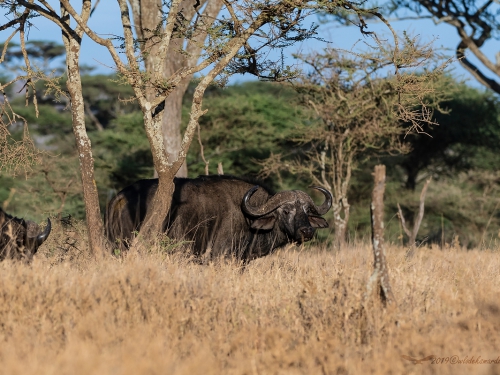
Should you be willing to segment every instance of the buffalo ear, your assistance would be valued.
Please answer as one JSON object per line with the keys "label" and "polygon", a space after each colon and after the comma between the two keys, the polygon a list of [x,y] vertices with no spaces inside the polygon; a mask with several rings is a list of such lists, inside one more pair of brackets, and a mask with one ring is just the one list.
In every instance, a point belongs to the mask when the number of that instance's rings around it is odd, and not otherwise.
{"label": "buffalo ear", "polygon": [[328,222],[327,224],[326,220],[321,217],[317,216],[308,216],[309,221],[312,227],[315,228],[327,228],[328,226]]}
{"label": "buffalo ear", "polygon": [[251,228],[261,230],[269,230],[273,228],[275,224],[276,219],[272,214],[271,216],[267,216],[256,219],[251,223]]}

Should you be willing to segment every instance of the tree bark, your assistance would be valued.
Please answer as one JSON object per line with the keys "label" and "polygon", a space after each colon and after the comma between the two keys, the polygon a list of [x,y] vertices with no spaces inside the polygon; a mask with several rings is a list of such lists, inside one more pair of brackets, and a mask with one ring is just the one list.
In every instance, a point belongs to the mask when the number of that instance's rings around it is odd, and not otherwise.
{"label": "tree bark", "polygon": [[171,206],[175,186],[173,180],[174,174],[173,172],[171,177],[166,176],[163,178],[159,178],[158,188],[150,205],[156,209],[148,209],[146,217],[142,225],[139,233],[133,240],[130,248],[139,253],[143,253],[147,248],[155,243],[155,240],[159,234],[163,233],[164,230],[163,225]]}
{"label": "tree bark", "polygon": [[[162,124],[162,129],[167,155],[170,160],[176,160],[181,149],[182,137],[181,127],[182,119],[182,103],[184,95],[192,78],[192,74],[183,80],[165,100],[165,109]],[[188,61],[185,56],[178,52],[183,46],[184,39],[172,39],[169,50],[171,52],[166,56],[164,70],[164,77],[168,78],[187,65]],[[176,175],[178,177],[188,177],[187,164],[185,160]],[[193,12],[189,12],[186,16],[191,17]],[[187,1],[184,1],[182,5],[186,5]]]}
{"label": "tree bark", "polygon": [[[67,86],[71,102],[71,108],[73,131],[75,136],[76,146],[78,151],[86,213],[86,220],[88,232],[89,246],[93,255],[98,257],[103,256],[106,248],[106,240],[104,236],[104,227],[100,211],[98,196],[98,192],[95,180],[94,167],[94,161],[91,146],[91,142],[87,134],[85,124],[85,107],[83,95],[79,64],[79,60],[81,48],[81,36],[83,32],[79,34],[76,32],[71,35],[63,31],[62,36],[66,50],[67,80]],[[64,7],[60,10],[65,13]]]}
{"label": "tree bark", "polygon": [[[179,87],[166,98],[165,105],[165,115],[163,116],[162,129],[167,155],[170,160],[176,160],[180,152],[182,139],[181,134],[182,112],[182,103],[184,94],[187,88],[187,83],[184,87]],[[188,177],[188,170],[186,161],[185,160],[176,175],[178,177]]]}
{"label": "tree bark", "polygon": [[170,209],[174,188],[173,180],[177,171],[173,165],[166,160],[165,150],[161,129],[161,118],[153,116],[151,112],[143,108],[143,118],[147,136],[150,144],[154,163],[158,176],[159,183],[151,204],[148,208],[146,216],[141,226],[140,232],[134,239],[130,248],[138,252],[143,252],[147,246],[154,244],[154,240],[158,234],[162,233],[164,219],[166,218]]}

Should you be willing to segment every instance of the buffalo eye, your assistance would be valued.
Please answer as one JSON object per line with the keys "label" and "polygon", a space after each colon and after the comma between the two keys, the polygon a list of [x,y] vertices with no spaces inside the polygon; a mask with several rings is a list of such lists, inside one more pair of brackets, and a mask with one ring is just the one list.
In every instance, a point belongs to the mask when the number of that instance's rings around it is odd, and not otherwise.
{"label": "buffalo eye", "polygon": [[285,215],[289,215],[290,211],[286,209],[284,209],[283,212]]}

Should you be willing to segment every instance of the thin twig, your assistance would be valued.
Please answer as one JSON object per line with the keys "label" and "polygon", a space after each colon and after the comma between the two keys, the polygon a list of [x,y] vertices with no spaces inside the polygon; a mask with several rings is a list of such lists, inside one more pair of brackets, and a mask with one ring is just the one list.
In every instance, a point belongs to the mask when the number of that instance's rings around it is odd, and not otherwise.
{"label": "thin twig", "polygon": [[204,147],[201,138],[201,134],[199,122],[197,126],[198,134],[198,141],[200,148],[200,152],[203,162],[204,160],[205,166],[205,175],[209,175],[209,161],[206,160],[204,154]]}

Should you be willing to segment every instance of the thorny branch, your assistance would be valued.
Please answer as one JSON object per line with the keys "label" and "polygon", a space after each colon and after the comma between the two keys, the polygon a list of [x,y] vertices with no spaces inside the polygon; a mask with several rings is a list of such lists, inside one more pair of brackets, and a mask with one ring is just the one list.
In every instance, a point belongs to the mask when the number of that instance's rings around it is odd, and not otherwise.
{"label": "thorny branch", "polygon": [[441,72],[429,71],[423,74],[414,70],[432,58],[433,53],[428,45],[420,46],[412,39],[405,38],[397,55],[399,75],[382,78],[380,72],[395,58],[392,49],[383,43],[377,44],[377,49],[363,54],[342,53],[335,50],[295,56],[310,69],[295,87],[299,93],[303,107],[309,109],[310,119],[307,125],[298,126],[294,140],[300,147],[300,157],[289,155],[290,160],[277,162],[275,156],[263,162],[263,175],[279,174],[281,170],[302,174],[324,187],[330,189],[334,197],[333,211],[335,232],[339,247],[344,243],[349,215],[348,191],[352,172],[361,155],[407,152],[409,147],[403,141],[404,133],[421,131],[424,124],[434,124],[431,109],[444,98],[443,94],[434,89],[434,82]]}
{"label": "thorny branch", "polygon": [[477,80],[483,85],[497,93],[500,93],[500,84],[498,80],[487,77],[483,70],[466,55],[466,51],[470,50],[483,66],[498,78],[500,74],[500,65],[491,61],[481,49],[487,41],[493,38],[498,39],[498,31],[500,27],[498,20],[498,1],[486,0],[419,0],[415,1],[401,0],[392,0],[394,11],[401,8],[406,8],[418,15],[422,15],[424,9],[430,13],[435,23],[446,23],[455,28],[460,38],[455,51],[455,55],[463,67]]}

